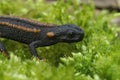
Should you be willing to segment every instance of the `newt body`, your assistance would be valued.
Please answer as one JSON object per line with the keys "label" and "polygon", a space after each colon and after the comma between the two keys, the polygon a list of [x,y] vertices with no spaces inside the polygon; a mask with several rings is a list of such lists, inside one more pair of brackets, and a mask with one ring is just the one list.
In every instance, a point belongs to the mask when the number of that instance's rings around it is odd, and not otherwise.
{"label": "newt body", "polygon": [[[64,42],[68,43],[82,41],[84,36],[84,33],[82,29],[75,25],[70,24],[60,25],[59,26],[55,25],[50,25],[37,22],[33,21],[23,18],[14,17],[6,16],[0,16],[0,37],[1,37],[13,40],[27,44],[28,44],[32,55],[37,56],[35,57],[39,57],[37,53],[35,48],[40,47],[47,46],[55,44],[59,42]],[[9,56],[6,50],[4,45],[0,42],[0,51],[2,51],[5,55]]]}

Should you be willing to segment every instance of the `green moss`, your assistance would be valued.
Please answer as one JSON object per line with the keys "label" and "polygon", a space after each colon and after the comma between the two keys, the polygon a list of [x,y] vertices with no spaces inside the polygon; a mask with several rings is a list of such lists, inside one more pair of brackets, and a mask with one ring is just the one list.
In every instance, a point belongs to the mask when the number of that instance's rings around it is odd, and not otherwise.
{"label": "green moss", "polygon": [[69,44],[63,43],[61,43],[51,46],[39,48],[37,50],[39,54],[40,55],[47,59],[47,61],[46,62],[37,60],[37,59],[31,56],[27,45],[6,39],[1,39],[2,42],[4,42],[11,57],[11,58],[12,59],[8,60],[2,55],[0,55],[0,76],[1,80],[34,80],[32,79],[39,80],[92,80],[119,80],[120,78],[120,56],[119,58],[120,52],[120,39],[118,33],[120,29],[114,25],[110,24],[110,20],[114,17],[116,17],[116,13],[109,13],[108,11],[104,10],[98,14],[96,14],[94,5],[91,1],[91,5],[83,5],[81,9],[80,4],[80,0],[70,0],[66,3],[62,0],[58,0],[57,2],[49,3],[48,3],[43,0],[1,0],[0,3],[0,15],[8,15],[19,16],[28,18],[36,20],[42,22],[47,23],[58,24],[56,25],[70,23],[75,24],[81,27],[85,32],[85,36],[83,41],[81,42]]}

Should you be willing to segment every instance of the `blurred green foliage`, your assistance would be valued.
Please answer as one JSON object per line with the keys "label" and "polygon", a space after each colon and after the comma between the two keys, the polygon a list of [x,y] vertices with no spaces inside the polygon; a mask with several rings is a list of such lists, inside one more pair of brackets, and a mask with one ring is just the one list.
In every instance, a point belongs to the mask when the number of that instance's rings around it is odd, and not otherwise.
{"label": "blurred green foliage", "polygon": [[85,4],[80,7],[80,0],[67,0],[67,3],[63,0],[59,0],[55,2],[52,3],[46,2],[43,0],[0,0],[0,15],[4,15],[19,16],[35,20],[46,23],[57,24],[57,25],[69,23],[77,25],[81,27],[85,32],[85,36],[83,41],[81,42],[69,44],[63,43],[61,43],[51,46],[39,48],[37,50],[39,54],[40,55],[47,59],[47,61],[46,62],[42,61],[36,59],[31,56],[27,45],[16,42],[11,40],[5,39],[1,39],[2,42],[4,42],[12,59],[8,60],[2,55],[0,55],[0,79],[3,80],[57,80],[109,80],[119,80],[120,78],[120,45],[120,38],[119,34],[120,30],[116,25],[110,24],[110,20],[118,15],[119,17],[118,13],[113,12],[109,13],[108,11],[104,10],[97,14],[96,13],[94,5],[91,0],[91,5],[89,5],[89,6]]}

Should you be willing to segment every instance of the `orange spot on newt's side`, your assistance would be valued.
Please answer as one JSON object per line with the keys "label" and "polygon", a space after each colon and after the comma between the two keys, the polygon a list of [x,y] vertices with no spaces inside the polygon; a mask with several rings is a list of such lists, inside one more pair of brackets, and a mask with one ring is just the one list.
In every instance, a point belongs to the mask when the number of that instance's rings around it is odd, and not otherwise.
{"label": "orange spot on newt's side", "polygon": [[55,33],[54,35],[54,32],[48,32],[47,35],[49,38],[54,37]]}

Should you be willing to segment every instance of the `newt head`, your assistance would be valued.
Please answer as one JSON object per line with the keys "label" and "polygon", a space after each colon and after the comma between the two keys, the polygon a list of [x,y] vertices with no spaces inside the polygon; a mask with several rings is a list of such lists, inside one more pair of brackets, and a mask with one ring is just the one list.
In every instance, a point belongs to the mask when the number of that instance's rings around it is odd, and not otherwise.
{"label": "newt head", "polygon": [[57,31],[55,32],[54,39],[56,36],[56,40],[59,40],[59,42],[64,42],[69,43],[81,41],[83,40],[84,34],[83,30],[80,28],[79,27],[79,26],[74,25],[70,24],[67,24],[59,26]]}

